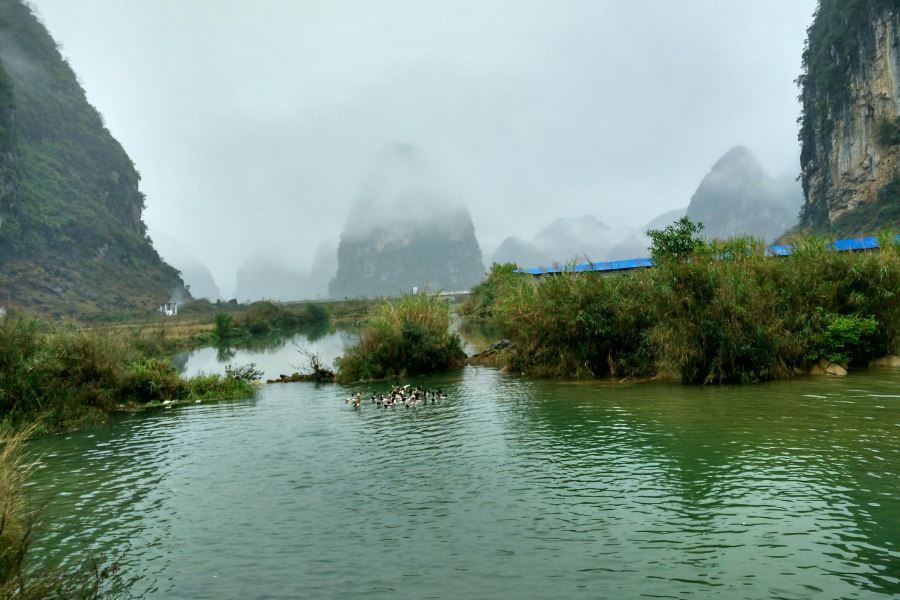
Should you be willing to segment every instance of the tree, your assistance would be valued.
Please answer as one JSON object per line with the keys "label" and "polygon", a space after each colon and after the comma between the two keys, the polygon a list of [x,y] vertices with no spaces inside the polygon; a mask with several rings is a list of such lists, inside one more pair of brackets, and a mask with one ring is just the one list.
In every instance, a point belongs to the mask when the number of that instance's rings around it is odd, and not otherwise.
{"label": "tree", "polygon": [[702,222],[695,223],[691,221],[689,217],[685,216],[662,230],[648,230],[647,235],[651,238],[650,252],[655,262],[674,259],[681,261],[687,260],[699,249],[703,247],[705,241],[697,235],[704,227]]}

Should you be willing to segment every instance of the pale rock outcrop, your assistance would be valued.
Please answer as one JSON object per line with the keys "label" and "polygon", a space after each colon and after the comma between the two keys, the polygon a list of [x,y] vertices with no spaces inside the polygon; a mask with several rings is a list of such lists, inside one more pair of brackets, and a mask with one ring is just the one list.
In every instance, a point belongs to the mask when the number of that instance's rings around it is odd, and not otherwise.
{"label": "pale rock outcrop", "polygon": [[884,357],[876,359],[870,362],[870,366],[883,367],[900,367],[900,357],[893,355],[889,355]]}
{"label": "pale rock outcrop", "polygon": [[803,185],[808,200],[804,226],[813,226],[817,214],[826,211],[828,220],[832,223],[840,216],[864,203],[876,201],[876,191],[895,176],[900,158],[900,145],[885,147],[879,143],[877,132],[880,123],[892,122],[900,113],[900,15],[886,9],[874,14],[870,29],[860,36],[859,56],[848,57],[854,65],[850,72],[850,88],[843,102],[834,102],[834,95],[807,86],[802,95],[805,117],[808,121],[808,133],[804,135],[801,162]]}
{"label": "pale rock outcrop", "polygon": [[843,366],[825,359],[820,359],[820,360],[809,365],[808,370],[808,375],[820,375],[843,376],[847,376],[847,369]]}

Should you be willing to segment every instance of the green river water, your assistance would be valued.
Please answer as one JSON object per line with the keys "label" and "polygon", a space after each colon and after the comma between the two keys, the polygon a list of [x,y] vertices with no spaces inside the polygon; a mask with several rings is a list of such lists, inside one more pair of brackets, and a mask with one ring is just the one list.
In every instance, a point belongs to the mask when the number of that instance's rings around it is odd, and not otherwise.
{"label": "green river water", "polygon": [[450,397],[428,407],[380,409],[366,402],[357,410],[344,403],[349,387],[300,383],[262,386],[254,398],[115,416],[106,426],[36,439],[29,447],[40,459],[31,490],[51,500],[52,527],[41,540],[39,552],[70,563],[92,553],[111,557],[125,551],[125,572],[142,578],[135,589],[157,598],[852,598],[900,595],[900,371],[855,371],[845,379],[810,378],[748,386],[689,387],[671,383],[566,382],[535,380],[486,368],[470,367],[444,376],[410,381],[444,389]]}

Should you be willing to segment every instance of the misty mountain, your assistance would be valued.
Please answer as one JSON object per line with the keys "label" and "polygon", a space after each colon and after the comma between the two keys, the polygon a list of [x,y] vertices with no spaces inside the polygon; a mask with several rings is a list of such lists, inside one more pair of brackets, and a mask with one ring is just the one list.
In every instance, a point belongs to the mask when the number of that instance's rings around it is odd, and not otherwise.
{"label": "misty mountain", "polygon": [[242,302],[266,299],[282,301],[314,300],[328,298],[328,287],[337,270],[337,247],[334,242],[326,241],[318,245],[313,264],[309,271],[288,266],[279,262],[273,258],[253,259],[244,263],[238,271],[235,298]]}
{"label": "misty mountain", "polygon": [[179,269],[182,278],[192,297],[196,299],[204,298],[213,302],[222,299],[220,291],[210,270],[203,264],[198,262],[189,264]]}
{"label": "misty mountain", "polygon": [[308,280],[308,299],[328,298],[329,286],[331,281],[337,273],[338,268],[337,253],[337,244],[331,241],[326,241],[321,243],[317,248],[314,260]]}
{"label": "misty mountain", "polygon": [[330,286],[330,295],[335,298],[387,295],[428,285],[433,289],[458,290],[467,289],[479,281],[484,271],[471,217],[466,206],[442,193],[415,147],[404,144],[393,144],[381,154],[372,173],[351,208],[338,249],[338,271]]}
{"label": "misty mountain", "polygon": [[683,217],[687,214],[687,207],[666,212],[655,218],[648,223],[641,229],[641,233],[645,235],[648,230],[660,230],[672,224]]}
{"label": "misty mountain", "polygon": [[605,261],[613,261],[628,260],[638,258],[644,258],[649,257],[649,239],[646,235],[636,232],[612,248],[606,255]]}
{"label": "misty mountain", "polygon": [[128,155],[105,127],[102,117],[88,101],[73,70],[60,54],[59,47],[27,3],[17,0],[0,0],[0,203],[0,279],[3,283],[4,301],[20,306],[58,314],[82,314],[104,311],[145,310],[169,299],[172,294],[186,295],[177,270],[163,262],[150,243],[142,217],[146,199],[139,189],[140,176]]}
{"label": "misty mountain", "polygon": [[591,215],[585,215],[579,218],[563,218],[557,219],[536,234],[534,240],[535,244],[555,262],[565,263],[577,256],[580,261],[586,257],[594,262],[606,260],[610,250],[629,236],[630,230],[622,228],[612,229]]}
{"label": "misty mountain", "polygon": [[292,269],[268,259],[253,259],[243,264],[238,271],[234,297],[240,302],[250,302],[264,299],[280,301],[294,301],[308,298],[308,273],[300,270]]}
{"label": "misty mountain", "polygon": [[795,225],[804,199],[801,185],[789,177],[772,178],[767,175],[757,160],[749,150],[741,146],[736,146],[727,152],[704,178],[692,198],[686,214],[692,221],[704,223],[703,236],[711,238],[726,238],[746,234],[761,238],[770,242]]}
{"label": "misty mountain", "polygon": [[550,266],[552,262],[547,255],[542,252],[535,244],[517,237],[507,237],[501,244],[494,253],[492,257],[492,261],[500,264],[508,263],[512,263],[529,268]]}
{"label": "misty mountain", "polygon": [[165,261],[180,271],[181,277],[193,298],[205,298],[211,301],[221,299],[220,291],[209,269],[203,264],[182,244],[173,238],[160,234],[154,236],[153,245],[156,250]]}
{"label": "misty mountain", "polygon": [[585,215],[579,218],[559,218],[538,232],[532,243],[517,237],[506,238],[494,254],[493,261],[498,263],[511,262],[525,268],[532,268],[557,264],[564,264],[573,260],[583,261],[587,258],[594,262],[609,260],[612,252],[621,246],[626,251],[629,246],[623,246],[634,234],[633,230],[626,228],[610,228],[591,215]]}

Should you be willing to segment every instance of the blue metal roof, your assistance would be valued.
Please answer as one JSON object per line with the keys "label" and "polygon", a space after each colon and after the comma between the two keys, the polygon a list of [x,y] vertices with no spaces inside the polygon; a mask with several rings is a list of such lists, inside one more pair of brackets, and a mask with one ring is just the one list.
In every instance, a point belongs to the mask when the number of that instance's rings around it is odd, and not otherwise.
{"label": "blue metal roof", "polygon": [[[633,259],[609,262],[584,263],[576,264],[573,268],[562,266],[543,268],[519,269],[514,272],[534,275],[553,274],[565,272],[602,271],[615,271],[649,267],[654,266],[651,258],[638,258]],[[865,250],[878,248],[877,238],[873,237],[865,237],[852,239],[838,240],[827,245],[838,251]],[[775,256],[787,256],[791,254],[794,245],[775,245],[766,247],[765,254]],[[900,241],[900,235],[896,235],[893,240]]]}

